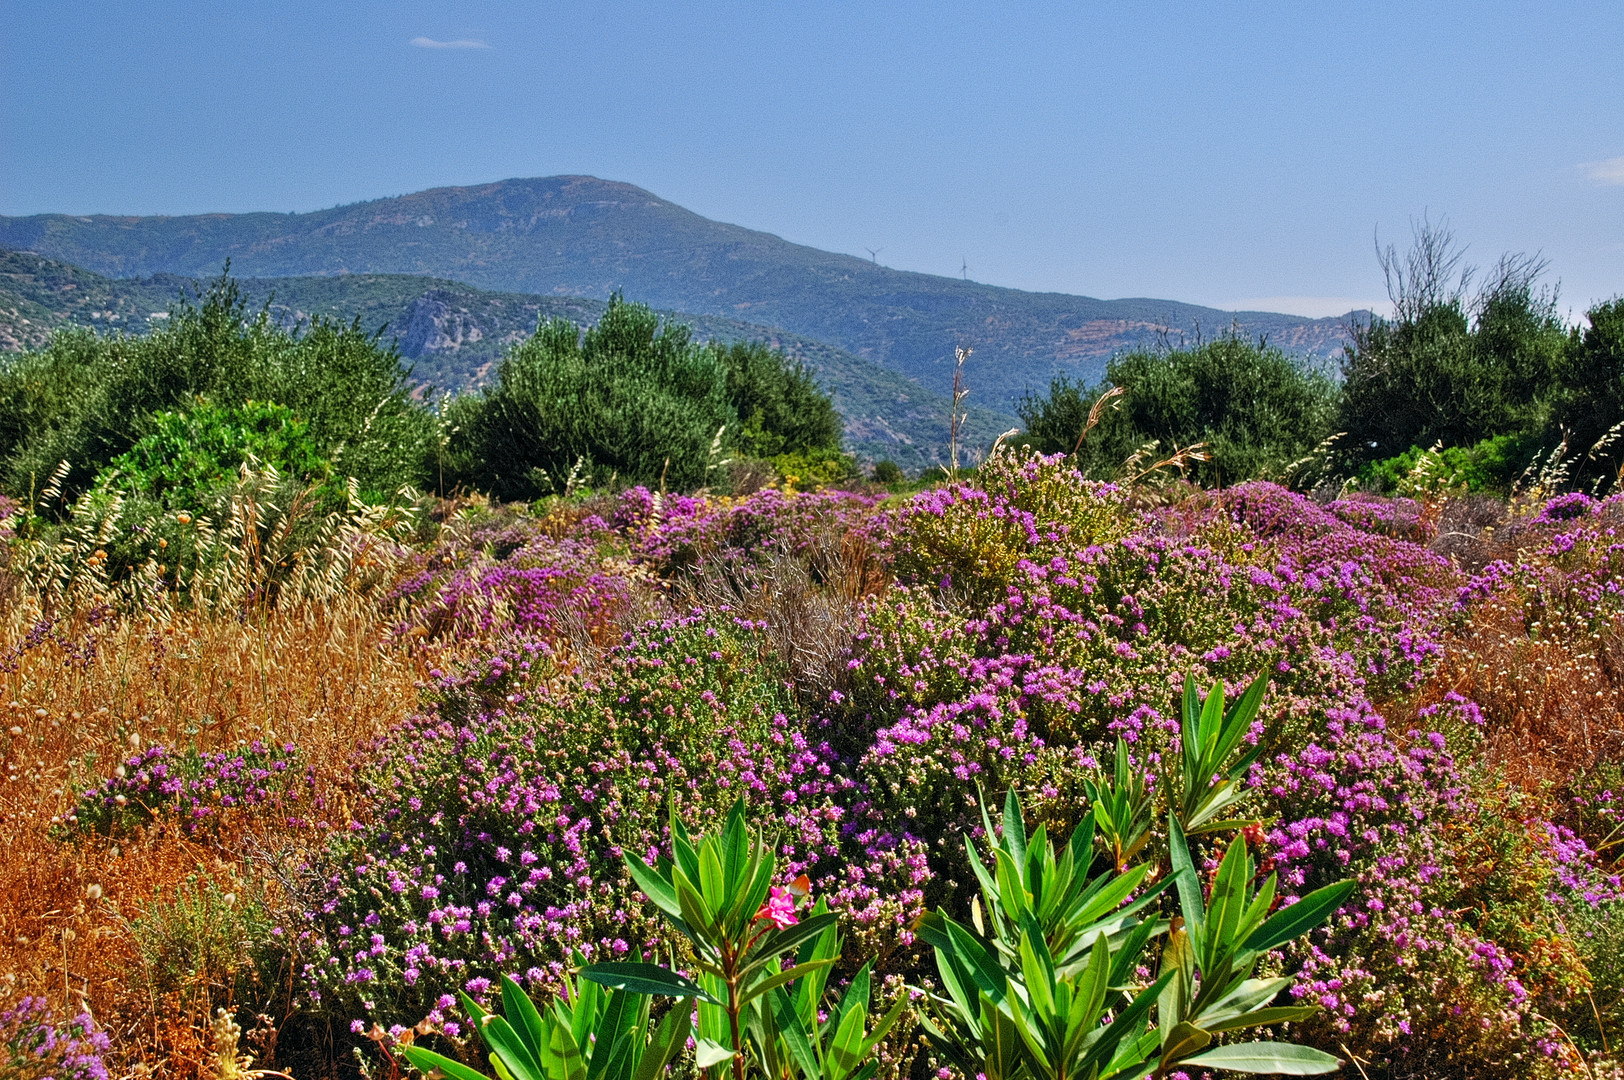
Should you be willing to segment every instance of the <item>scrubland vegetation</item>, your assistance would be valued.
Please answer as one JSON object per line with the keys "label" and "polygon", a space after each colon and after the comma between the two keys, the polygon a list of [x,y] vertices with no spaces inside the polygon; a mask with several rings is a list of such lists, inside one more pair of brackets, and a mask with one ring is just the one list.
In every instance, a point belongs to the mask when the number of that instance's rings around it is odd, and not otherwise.
{"label": "scrubland vegetation", "polygon": [[[990,449],[976,469],[927,485],[878,468],[867,482],[839,449],[835,414],[804,372],[762,347],[697,345],[635,304],[617,302],[593,332],[543,324],[480,397],[419,402],[392,351],[342,323],[288,333],[245,310],[227,281],[144,339],[64,333],[0,372],[1,705],[0,1060],[13,1076],[405,1076],[417,1069],[541,1080],[926,1077],[999,1080],[1328,1072],[1389,1077],[1617,1076],[1624,1028],[1624,540],[1613,427],[1623,372],[1615,301],[1569,332],[1514,262],[1474,301],[1460,289],[1361,329],[1339,379],[1233,338],[1117,361],[1120,396],[1064,383],[1029,403],[1029,431]],[[1424,377],[1464,415],[1413,422],[1380,402]]]}

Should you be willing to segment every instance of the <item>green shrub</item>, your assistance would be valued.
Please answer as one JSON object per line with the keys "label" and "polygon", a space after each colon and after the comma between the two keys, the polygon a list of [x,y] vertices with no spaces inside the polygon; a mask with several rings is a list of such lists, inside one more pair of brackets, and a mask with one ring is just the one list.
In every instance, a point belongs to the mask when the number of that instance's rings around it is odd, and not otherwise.
{"label": "green shrub", "polygon": [[14,495],[41,489],[63,460],[71,466],[61,488],[67,500],[84,491],[107,465],[155,431],[155,416],[187,411],[201,398],[223,409],[247,407],[248,402],[277,402],[308,425],[307,437],[337,475],[356,478],[364,496],[376,502],[406,484],[420,483],[432,446],[432,419],[415,401],[398,353],[358,326],[319,319],[297,332],[273,323],[266,309],[252,316],[236,283],[222,275],[195,304],[182,299],[162,327],[143,337],[63,331],[42,352],[23,356],[0,369],[0,478]]}
{"label": "green shrub", "polygon": [[[1561,408],[1562,423],[1571,433],[1570,446],[1584,455],[1618,425],[1624,422],[1624,298],[1616,298],[1589,309],[1585,331],[1573,334],[1564,379],[1564,397]],[[1624,440],[1616,439],[1594,459],[1581,462],[1576,479],[1582,482],[1603,474],[1616,475],[1624,448]]]}
{"label": "green shrub", "polygon": [[734,418],[726,396],[726,370],[716,351],[692,342],[687,326],[666,324],[648,307],[614,297],[597,325],[582,333],[574,323],[561,318],[542,323],[533,336],[514,346],[501,363],[495,384],[479,396],[460,399],[450,413],[455,428],[450,457],[464,473],[462,480],[507,500],[528,500],[562,490],[578,466],[593,484],[623,483],[691,490],[719,480],[720,455],[711,451]]}
{"label": "green shrub", "polygon": [[1357,474],[1361,484],[1369,490],[1407,495],[1436,490],[1465,489],[1472,492],[1508,492],[1521,476],[1542,457],[1544,448],[1538,437],[1525,434],[1506,434],[1488,438],[1470,447],[1448,447],[1431,454],[1416,446],[1399,455],[1367,465]]}
{"label": "green shrub", "polygon": [[740,423],[728,445],[748,457],[771,460],[784,455],[806,455],[810,457],[839,453],[843,425],[830,397],[819,388],[811,370],[760,342],[740,343],[713,346],[725,368],[728,401]]}
{"label": "green shrub", "polygon": [[729,475],[722,466],[729,455],[784,463],[779,474],[799,471],[821,484],[847,478],[853,468],[840,452],[841,423],[832,403],[807,368],[760,343],[698,344],[687,326],[665,322],[647,306],[615,296],[597,324],[583,332],[567,319],[542,322],[533,336],[509,349],[489,390],[452,401],[445,416],[450,441],[444,462],[451,479],[509,500],[529,500],[577,485],[637,485],[678,490],[725,486]]}
{"label": "green shrub", "polygon": [[250,1000],[255,993],[274,992],[273,978],[277,967],[270,918],[261,899],[245,893],[246,884],[229,879],[225,883],[194,873],[169,895],[155,898],[128,922],[149,986],[155,993],[204,993],[212,1004],[234,1004]]}
{"label": "green shrub", "polygon": [[[1129,352],[1110,361],[1104,383],[1092,386],[1063,377],[1056,379],[1045,396],[1029,395],[1016,406],[1026,428],[1026,442],[1043,453],[1076,453],[1079,467],[1092,477],[1115,477],[1127,457],[1154,440],[1163,456],[1198,442],[1207,443],[1210,460],[1193,466],[1192,478],[1207,486],[1275,474],[1329,435],[1335,408],[1335,387],[1330,378],[1275,349],[1231,335],[1192,348]],[[1127,388],[1122,402],[1104,412],[1099,425],[1078,444],[1094,403],[1113,385]]]}
{"label": "green shrub", "polygon": [[1395,311],[1392,319],[1377,317],[1355,327],[1343,363],[1343,393],[1339,428],[1348,433],[1347,448],[1355,464],[1388,458],[1404,447],[1433,445],[1468,447],[1495,436],[1518,435],[1540,439],[1552,431],[1552,410],[1570,338],[1556,311],[1556,293],[1536,286],[1544,264],[1524,256],[1503,257],[1476,292],[1468,292],[1473,272],[1466,270],[1453,282],[1461,255],[1446,227],[1424,224],[1417,229],[1415,247],[1402,260],[1391,248],[1382,256]]}
{"label": "green shrub", "polygon": [[197,510],[209,507],[218,488],[235,480],[239,467],[252,459],[304,485],[328,480],[332,467],[322,456],[305,423],[284,406],[251,401],[240,407],[220,407],[204,401],[186,412],[162,412],[148,419],[148,432],[128,451],[113,460],[98,476],[95,486],[159,500],[168,508]]}
{"label": "green shrub", "polygon": [[850,482],[860,477],[853,458],[836,449],[822,448],[781,454],[770,459],[773,469],[785,483],[793,487],[803,489],[827,487]]}
{"label": "green shrub", "polygon": [[893,485],[902,482],[905,478],[902,469],[894,462],[884,459],[875,463],[872,469],[872,478],[875,483],[886,485]]}

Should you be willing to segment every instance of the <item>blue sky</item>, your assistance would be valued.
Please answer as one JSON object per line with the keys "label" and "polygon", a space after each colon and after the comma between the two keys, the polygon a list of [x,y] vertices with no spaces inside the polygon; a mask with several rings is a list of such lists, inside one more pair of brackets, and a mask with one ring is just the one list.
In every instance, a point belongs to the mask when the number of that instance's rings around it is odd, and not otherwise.
{"label": "blue sky", "polygon": [[1506,250],[1542,251],[1569,309],[1624,291],[1624,3],[1403,2],[1399,3],[929,3],[347,2],[0,2],[0,213],[167,213],[312,209],[439,186],[573,172],[629,181],[708,216],[882,262],[1010,286],[1108,297],[1147,296],[1328,315],[1384,296],[1372,237],[1405,243],[1413,217],[1446,215],[1474,261],[1489,263]]}

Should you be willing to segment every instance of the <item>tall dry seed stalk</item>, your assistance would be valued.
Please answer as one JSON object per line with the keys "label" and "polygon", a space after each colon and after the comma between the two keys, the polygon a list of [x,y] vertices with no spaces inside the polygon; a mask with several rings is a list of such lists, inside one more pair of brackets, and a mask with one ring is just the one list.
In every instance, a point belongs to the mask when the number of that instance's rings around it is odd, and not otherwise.
{"label": "tall dry seed stalk", "polygon": [[[323,602],[365,592],[393,575],[417,526],[416,494],[404,489],[394,503],[375,507],[360,500],[354,479],[349,482],[346,507],[316,517],[316,504],[308,492],[298,494],[283,508],[272,501],[283,480],[272,465],[244,464],[217,521],[183,512],[173,515],[179,524],[192,530],[193,551],[186,566],[173,565],[163,550],[155,551],[118,581],[108,579],[106,551],[120,534],[145,523],[126,520],[126,501],[119,493],[87,492],[70,504],[61,530],[40,530],[13,543],[8,572],[25,583],[48,612],[84,611],[101,605],[159,613],[185,609],[221,612],[268,602]],[[49,487],[40,499],[42,506],[54,497]]]}
{"label": "tall dry seed stalk", "polygon": [[974,351],[971,347],[955,346],[955,364],[952,397],[950,408],[950,476],[957,477],[959,470],[959,443],[963,425],[967,419],[967,411],[963,409],[962,404],[969,392],[964,373],[965,364]]}
{"label": "tall dry seed stalk", "polygon": [[1114,386],[1104,392],[1094,403],[1073,447],[1072,454],[1077,454],[1088,434],[1101,423],[1106,412],[1120,409],[1120,400],[1127,392],[1126,387]]}
{"label": "tall dry seed stalk", "polygon": [[[167,918],[195,882],[214,882],[219,893],[238,897],[255,882],[257,904],[281,904],[273,876],[249,860],[291,857],[349,818],[348,766],[356,747],[411,713],[427,671],[450,646],[396,645],[375,597],[400,576],[414,519],[409,510],[368,507],[352,497],[346,509],[318,517],[307,499],[279,509],[269,500],[280,479],[267,469],[244,471],[219,520],[189,520],[198,559],[182,572],[154,558],[111,581],[106,553],[124,527],[120,500],[77,499],[55,535],[25,535],[11,545],[0,622],[0,824],[8,843],[0,865],[0,979],[19,993],[40,995],[71,1015],[87,1007],[114,1038],[113,1068],[190,1080],[218,1065],[210,1027],[217,1008],[249,1005],[270,1013],[286,1005],[285,986],[260,986],[261,1001],[237,1001],[231,979],[209,970],[181,986],[166,981],[137,925]],[[113,837],[76,837],[58,825],[80,791],[105,779],[126,756],[155,743],[212,753],[256,741],[295,743],[311,775],[296,797],[309,824],[290,828],[285,815],[221,809],[218,829],[191,838],[164,827]]]}

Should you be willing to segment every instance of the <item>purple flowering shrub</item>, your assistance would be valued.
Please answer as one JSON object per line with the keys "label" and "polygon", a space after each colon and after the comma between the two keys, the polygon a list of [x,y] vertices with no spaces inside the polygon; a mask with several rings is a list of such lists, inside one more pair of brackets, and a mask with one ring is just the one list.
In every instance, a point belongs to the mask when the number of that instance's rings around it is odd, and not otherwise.
{"label": "purple flowering shrub", "polygon": [[614,509],[613,528],[625,537],[635,558],[664,577],[715,565],[732,568],[766,558],[803,556],[814,552],[827,534],[843,534],[868,528],[873,498],[838,491],[798,492],[763,489],[740,499],[655,494],[639,486],[621,494]]}
{"label": "purple flowering shrub", "polygon": [[[1600,1002],[1593,1037],[1580,1014],[1587,987],[1624,986],[1624,935],[1606,920],[1623,907],[1604,823],[1613,788],[1563,789],[1573,805],[1534,795],[1500,750],[1529,729],[1483,674],[1492,665],[1521,695],[1554,641],[1604,674],[1623,667],[1617,526],[1624,500],[1523,516],[1468,579],[1433,548],[1437,507],[1361,496],[1322,505],[1272,484],[1250,483],[1145,509],[1118,487],[1088,482],[1062,460],[1000,452],[968,483],[929,490],[890,510],[847,495],[763,492],[737,501],[629,492],[543,526],[506,522],[490,541],[445,540],[398,593],[404,629],[456,639],[485,658],[433,683],[424,709],[358,759],[358,820],[311,861],[300,916],[286,924],[312,1001],[361,1027],[457,1022],[450,993],[488,1002],[500,974],[554,991],[572,949],[594,959],[642,959],[666,941],[622,869],[621,854],[665,851],[668,807],[701,827],[742,794],[756,820],[772,819],[778,858],[841,914],[848,955],[888,977],[927,974],[914,926],[927,909],[969,902],[964,836],[979,834],[978,794],[1017,789],[1037,820],[1069,830],[1120,736],[1164,821],[1169,795],[1181,783],[1178,708],[1185,675],[1241,689],[1261,670],[1271,681],[1248,741],[1262,751],[1236,811],[1288,899],[1350,876],[1360,887],[1336,918],[1284,955],[1296,999],[1325,1007],[1293,1035],[1391,1074],[1540,1075],[1575,1059],[1552,1019],[1597,1047],[1619,1018]],[[877,551],[892,580],[854,587],[837,561],[852,550]],[[845,591],[819,622],[781,598],[800,591]],[[801,678],[807,655],[838,674]],[[1597,734],[1591,759],[1614,752]]]}
{"label": "purple flowering shrub", "polygon": [[1529,524],[1537,525],[1570,522],[1597,512],[1603,504],[1602,501],[1584,493],[1575,491],[1567,493],[1548,500]]}
{"label": "purple flowering shrub", "polygon": [[[1254,738],[1266,744],[1246,811],[1269,821],[1275,857],[1296,894],[1353,874],[1366,891],[1302,952],[1298,995],[1322,1002],[1321,1044],[1347,1043],[1363,1055],[1391,1062],[1462,1024],[1472,1033],[1446,1043],[1521,1061],[1525,1052],[1556,1054],[1526,981],[1562,998],[1576,985],[1535,942],[1567,861],[1559,845],[1523,838],[1519,856],[1551,889],[1532,893],[1491,875],[1475,885],[1474,901],[1490,909],[1507,897],[1531,897],[1541,919],[1489,920],[1456,913],[1466,887],[1458,864],[1471,857],[1456,820],[1493,821],[1495,810],[1474,799],[1478,770],[1462,770],[1455,756],[1477,754],[1481,718],[1470,701],[1448,698],[1394,732],[1375,703],[1412,695],[1439,659],[1456,577],[1447,562],[1415,542],[1357,528],[1337,514],[1273,485],[1251,484],[1142,514],[1110,487],[1088,484],[1058,461],[1006,458],[984,466],[982,489],[929,493],[898,514],[888,538],[902,584],[870,604],[831,728],[831,742],[856,761],[857,792],[848,829],[866,828],[878,849],[908,841],[928,854],[930,901],[967,880],[959,853],[976,786],[1029,791],[1041,816],[1070,823],[1085,809],[1080,789],[1118,734],[1128,742],[1152,792],[1168,785],[1163,765],[1177,751],[1176,691],[1185,671],[1240,686],[1254,670],[1271,668],[1272,682]],[[927,576],[939,564],[977,569],[973,588]],[[1017,500],[1004,497],[1011,476],[1040,479]]]}
{"label": "purple flowering shrub", "polygon": [[[862,810],[890,822],[907,822],[950,851],[977,782],[994,791],[1014,783],[1079,811],[1081,782],[1114,735],[1122,736],[1152,773],[1178,730],[1173,707],[1187,672],[1241,686],[1259,669],[1272,668],[1268,730],[1255,733],[1286,751],[1301,747],[1332,701],[1362,694],[1371,679],[1412,684],[1437,645],[1404,623],[1418,591],[1435,587],[1448,568],[1425,552],[1411,552],[1402,572],[1374,573],[1325,541],[1282,528],[1271,542],[1243,530],[1246,510],[1216,504],[1201,515],[1171,522],[1133,510],[1116,488],[1086,482],[1061,461],[1001,456],[983,467],[987,490],[950,489],[924,495],[899,515],[889,539],[903,583],[870,605],[840,705],[837,744],[861,759],[860,778],[874,801]],[[1313,516],[1331,537],[1352,532],[1335,518],[1276,488],[1256,493],[1296,517]],[[974,593],[918,578],[945,555],[945,561],[981,568]],[[1020,491],[1019,501],[988,492]],[[995,549],[980,558],[982,541]]]}
{"label": "purple flowering shrub", "polygon": [[595,542],[573,538],[555,541],[545,538],[511,551],[503,562],[478,558],[443,573],[428,568],[403,581],[394,594],[408,613],[396,631],[404,635],[462,640],[486,640],[500,636],[567,638],[578,630],[592,638],[615,623],[632,602],[629,575],[606,563]]}
{"label": "purple flowering shrub", "polygon": [[539,643],[509,649],[465,674],[440,678],[433,705],[371,749],[357,776],[370,809],[366,817],[332,840],[316,863],[303,917],[292,930],[304,960],[303,973],[311,1000],[367,1026],[408,1027],[425,1018],[454,1025],[447,992],[461,989],[488,1003],[499,973],[511,974],[525,986],[557,988],[572,949],[592,958],[638,957],[662,939],[623,868],[622,851],[651,854],[667,842],[662,826],[670,804],[688,821],[707,822],[740,797],[779,821],[782,862],[795,873],[837,853],[839,810],[831,798],[840,783],[797,727],[778,661],[762,649],[759,628],[717,612],[646,625],[625,637],[590,676],[563,677]]}
{"label": "purple flowering shrub", "polygon": [[[1324,734],[1296,755],[1281,755],[1257,767],[1257,779],[1281,814],[1267,835],[1285,895],[1294,895],[1320,881],[1352,873],[1361,887],[1333,923],[1299,951],[1301,967],[1292,995],[1324,1009],[1305,1024],[1320,1045],[1346,1044],[1393,1067],[1429,1070],[1498,1056],[1520,1076],[1553,1047],[1537,1048],[1536,1003],[1524,981],[1529,965],[1514,962],[1513,952],[1531,936],[1511,906],[1534,879],[1554,887],[1558,864],[1545,853],[1517,841],[1521,828],[1505,831],[1506,851],[1495,867],[1519,872],[1521,881],[1500,880],[1477,858],[1478,877],[1463,872],[1462,823],[1471,821],[1474,841],[1482,844],[1503,818],[1481,812],[1456,753],[1473,748],[1482,719],[1475,706],[1459,697],[1426,711],[1426,726],[1395,737],[1383,716],[1367,702],[1329,709]],[[1532,977],[1549,984],[1553,976],[1547,955]]]}
{"label": "purple flowering shrub", "polygon": [[443,531],[434,547],[415,557],[416,566],[397,583],[386,600],[399,613],[396,633],[402,637],[482,643],[502,637],[601,640],[632,610],[638,599],[637,576],[625,557],[624,548],[600,517],[572,514],[557,521],[498,517],[455,521]]}
{"label": "purple flowering shrub", "polygon": [[1414,499],[1401,497],[1386,498],[1362,493],[1352,493],[1329,503],[1326,509],[1344,522],[1364,532],[1425,544],[1436,538],[1439,524],[1429,512],[1426,505]]}
{"label": "purple flowering shrub", "polygon": [[233,810],[292,810],[302,785],[308,787],[311,779],[294,744],[269,745],[256,741],[250,745],[232,750],[204,752],[193,749],[178,751],[156,744],[128,758],[98,787],[83,790],[72,810],[61,819],[62,828],[111,836],[125,835],[160,817],[173,816],[182,832],[189,837],[218,824],[222,816]]}
{"label": "purple flowering shrub", "polygon": [[14,1007],[0,1011],[0,1075],[9,1080],[107,1080],[109,1074],[102,1058],[109,1048],[108,1036],[99,1029],[90,1015],[84,1013],[66,1022],[56,1023],[45,998],[24,996]]}

